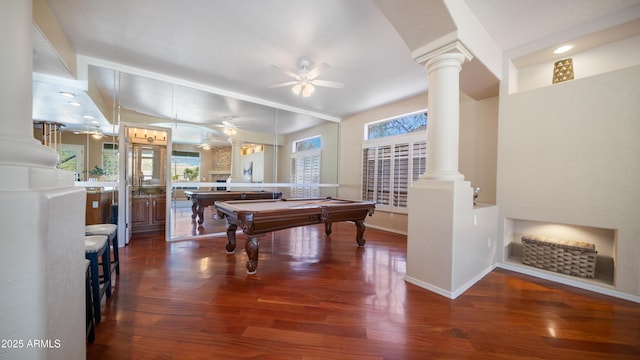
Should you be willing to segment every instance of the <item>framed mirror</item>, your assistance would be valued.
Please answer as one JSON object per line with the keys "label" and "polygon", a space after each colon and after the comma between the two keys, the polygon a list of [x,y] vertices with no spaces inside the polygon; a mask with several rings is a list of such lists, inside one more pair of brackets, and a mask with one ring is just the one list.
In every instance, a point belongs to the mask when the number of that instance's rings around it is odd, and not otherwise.
{"label": "framed mirror", "polygon": [[[99,107],[107,109],[104,114],[120,133],[115,135],[124,164],[119,164],[119,190],[129,195],[148,196],[158,187],[167,189],[164,199],[166,237],[168,241],[209,236],[225,231],[224,222],[217,219],[213,206],[206,206],[203,210],[204,223],[198,223],[197,211],[188,191],[220,192],[225,191],[261,191],[282,193],[283,197],[302,197],[335,196],[337,192],[339,123],[217,94],[203,89],[101,66],[88,65],[89,93]],[[122,138],[123,124],[130,133],[134,129],[164,129],[171,134],[163,154],[154,144],[136,145]],[[119,228],[130,228],[134,220],[143,221],[138,212],[133,218],[132,199],[121,196],[118,202],[127,206],[119,208]],[[158,206],[160,199],[152,199],[148,205],[146,200],[135,205],[139,211],[144,206]],[[306,142],[317,144],[313,149],[300,145]],[[147,226],[148,231],[157,230],[157,226]],[[161,169],[155,167],[162,163],[167,164]],[[133,138],[128,132],[127,139]],[[159,179],[167,179],[164,184]]]}

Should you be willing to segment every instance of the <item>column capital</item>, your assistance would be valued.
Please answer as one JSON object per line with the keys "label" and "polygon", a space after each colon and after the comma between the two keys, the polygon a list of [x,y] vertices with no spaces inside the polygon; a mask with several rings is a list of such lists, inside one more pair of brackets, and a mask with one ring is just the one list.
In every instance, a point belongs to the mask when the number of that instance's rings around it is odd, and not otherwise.
{"label": "column capital", "polygon": [[430,73],[438,69],[446,67],[453,67],[458,72],[460,71],[465,60],[465,56],[460,53],[444,53],[433,57],[429,60],[428,60],[424,66],[429,74]]}
{"label": "column capital", "polygon": [[426,66],[430,61],[439,56],[445,54],[459,54],[463,55],[461,63],[465,60],[469,61],[473,59],[473,56],[460,41],[454,41],[452,42],[437,48],[433,49],[426,49],[425,51],[418,53],[414,53],[413,56],[414,60],[418,63]]}

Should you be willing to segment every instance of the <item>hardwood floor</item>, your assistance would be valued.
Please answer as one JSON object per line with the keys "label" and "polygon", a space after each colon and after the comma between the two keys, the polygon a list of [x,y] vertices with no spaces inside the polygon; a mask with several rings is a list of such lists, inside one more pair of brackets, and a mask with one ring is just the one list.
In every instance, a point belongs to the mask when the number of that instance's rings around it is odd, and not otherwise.
{"label": "hardwood floor", "polygon": [[324,235],[322,226],[301,227],[265,235],[261,242],[257,275],[246,275],[244,250],[225,254],[225,237],[166,243],[163,234],[138,235],[120,252],[121,274],[115,285],[115,291],[103,311],[103,321],[97,325],[95,342],[87,345],[87,359],[449,359],[640,359],[640,305],[502,270],[493,271],[456,300],[450,300],[403,281],[406,265],[406,237],[369,228],[365,233],[367,244],[362,249],[355,245],[355,226],[350,223],[337,223],[330,238]]}
{"label": "hardwood floor", "polygon": [[191,219],[192,213],[190,202],[183,201],[179,204],[173,204],[171,210],[171,216],[173,224],[171,237],[176,239],[181,238],[213,234],[226,232],[226,223],[224,219],[219,218],[213,206],[206,207],[204,211],[204,216],[205,220],[202,225],[199,225]]}

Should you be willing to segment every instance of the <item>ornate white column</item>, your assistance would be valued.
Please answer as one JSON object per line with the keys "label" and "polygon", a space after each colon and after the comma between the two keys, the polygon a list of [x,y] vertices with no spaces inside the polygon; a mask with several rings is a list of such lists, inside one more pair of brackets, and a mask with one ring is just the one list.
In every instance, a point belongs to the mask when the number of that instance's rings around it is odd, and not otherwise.
{"label": "ornate white column", "polygon": [[[0,359],[77,359],[86,357],[85,300],[85,264],[84,253],[85,189],[74,187],[73,172],[55,169],[59,157],[55,151],[40,144],[33,136],[32,103],[32,53],[33,1],[3,0],[0,4],[0,112],[0,207],[0,290],[0,339],[14,341],[15,347],[1,346]],[[33,346],[33,340],[44,342],[45,346]]]}
{"label": "ornate white column", "polygon": [[422,177],[423,179],[442,180],[463,180],[464,176],[458,171],[459,126],[459,74],[462,64],[465,60],[465,55],[459,52],[438,54],[426,62],[429,81],[428,102],[428,127],[427,154],[427,171]]}
{"label": "ornate white column", "polygon": [[458,170],[459,122],[459,73],[465,59],[472,59],[470,55],[459,42],[454,42],[416,59],[419,63],[424,64],[428,72],[429,85],[428,89],[427,158],[427,172],[409,188],[408,203],[407,269],[405,280],[450,298],[458,296],[474,274],[467,267],[460,252],[470,247],[469,240],[473,225],[473,192],[470,184]]}
{"label": "ornate white column", "polygon": [[[0,58],[0,78],[3,82],[0,86],[0,121],[3,129],[0,133],[0,165],[23,164],[30,164],[36,166],[55,167],[58,157],[55,151],[40,144],[33,136],[32,107],[32,88],[31,84],[33,59],[31,1],[2,1],[0,15],[0,49],[3,49],[3,54]],[[28,18],[23,17],[28,13]]]}
{"label": "ornate white column", "polygon": [[228,141],[232,144],[231,159],[231,173],[228,182],[235,183],[240,183],[245,181],[242,175],[242,171],[243,171],[241,162],[242,158],[241,148],[242,144],[241,142],[229,136]]}

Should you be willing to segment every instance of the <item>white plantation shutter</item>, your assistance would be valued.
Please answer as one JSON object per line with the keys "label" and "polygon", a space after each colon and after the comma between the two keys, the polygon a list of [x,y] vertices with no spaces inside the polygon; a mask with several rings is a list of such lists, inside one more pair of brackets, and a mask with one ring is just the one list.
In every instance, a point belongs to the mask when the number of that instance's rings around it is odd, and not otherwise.
{"label": "white plantation shutter", "polygon": [[376,170],[376,148],[364,148],[363,151],[363,162],[362,160],[363,168],[362,191],[362,199],[368,201],[375,201],[375,192]]}
{"label": "white plantation shutter", "polygon": [[377,178],[376,185],[376,203],[383,205],[389,205],[390,201],[391,174],[391,146],[383,146],[378,148],[377,169],[376,174]]}
{"label": "white plantation shutter", "polygon": [[401,212],[406,212],[408,201],[408,190],[414,180],[418,179],[425,171],[426,165],[426,141],[419,139],[415,141],[412,137],[394,138],[384,144],[363,147],[362,200],[375,201],[377,206],[382,210]]}
{"label": "white plantation shutter", "polygon": [[426,163],[427,149],[427,145],[426,141],[419,141],[413,143],[412,163],[413,163],[412,172],[412,181],[418,180],[420,176],[426,172]]}
{"label": "white plantation shutter", "polygon": [[320,184],[320,168],[321,152],[318,150],[312,150],[293,153],[291,160],[291,182],[294,184],[306,185],[304,186],[293,186],[291,189],[291,195],[294,197],[320,197],[320,190],[318,186],[308,186],[308,184]]}
{"label": "white plantation shutter", "polygon": [[394,146],[394,160],[393,164],[394,170],[394,175],[393,182],[394,180],[393,195],[393,207],[407,207],[407,194],[409,182],[409,159],[410,155],[408,142],[405,144],[399,144]]}

